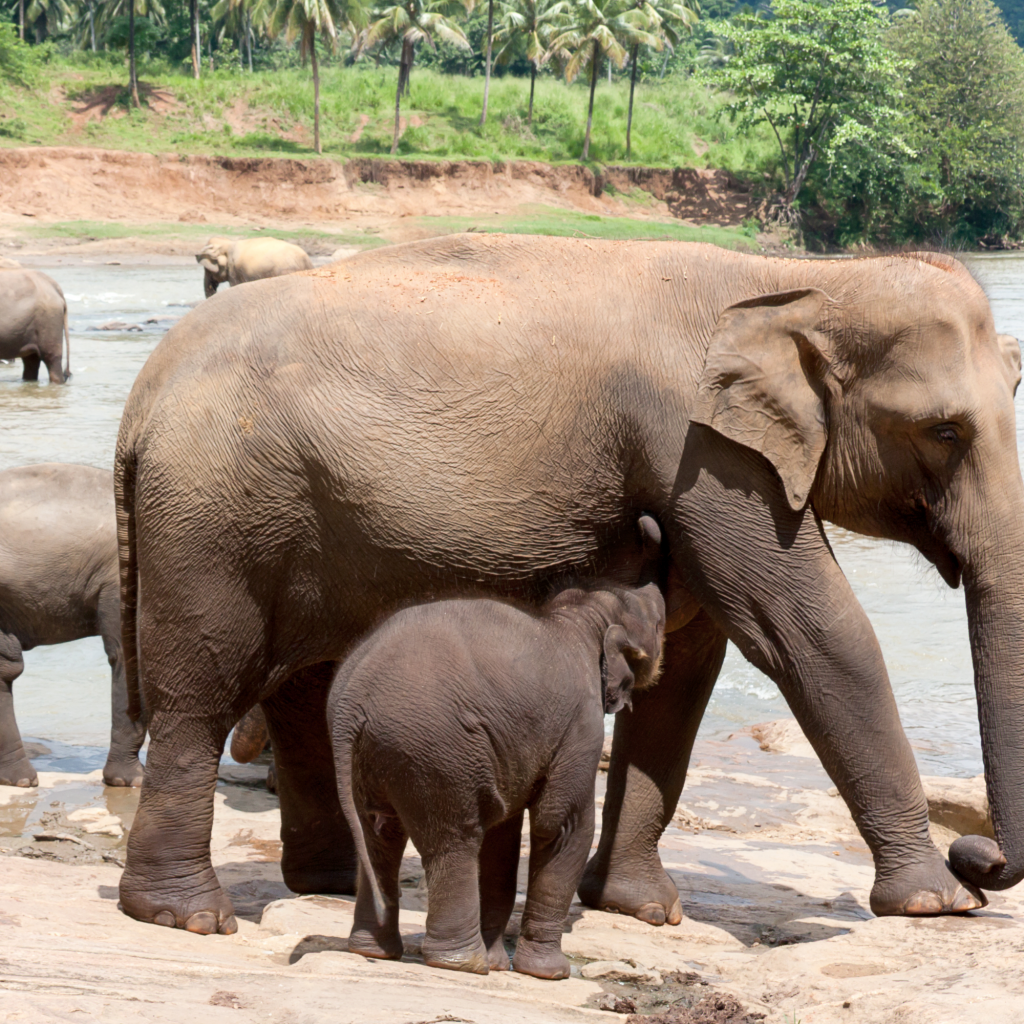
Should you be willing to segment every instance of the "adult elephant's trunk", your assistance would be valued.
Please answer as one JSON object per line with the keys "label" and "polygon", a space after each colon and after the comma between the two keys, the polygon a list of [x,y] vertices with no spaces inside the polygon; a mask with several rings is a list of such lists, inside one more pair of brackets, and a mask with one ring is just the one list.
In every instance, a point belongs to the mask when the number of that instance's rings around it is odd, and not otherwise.
{"label": "adult elephant's trunk", "polygon": [[1001,495],[1002,510],[983,535],[988,541],[963,569],[987,787],[996,841],[977,836],[962,837],[951,845],[949,855],[951,866],[963,877],[982,888],[996,891],[1008,888],[1024,879],[1024,496],[1018,476],[1012,495]]}

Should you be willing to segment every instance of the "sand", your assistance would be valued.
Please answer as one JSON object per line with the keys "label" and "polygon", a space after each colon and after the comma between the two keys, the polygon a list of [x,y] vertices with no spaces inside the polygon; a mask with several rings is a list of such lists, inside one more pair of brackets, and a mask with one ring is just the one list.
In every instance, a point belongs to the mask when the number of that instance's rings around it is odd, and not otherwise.
{"label": "sand", "polygon": [[[105,789],[97,772],[83,776],[42,773],[38,791],[0,788],[0,949],[0,1021],[270,1021],[290,1024],[465,1021],[479,1024],[629,1019],[625,1012],[635,1008],[635,1024],[690,1021],[915,1024],[1011,1024],[1024,1020],[1024,908],[1016,891],[994,895],[988,908],[961,918],[875,919],[867,908],[872,875],[871,857],[816,759],[763,751],[751,736],[739,735],[724,743],[701,743],[676,818],[661,842],[662,859],[680,888],[685,917],[680,926],[659,928],[573,905],[563,945],[575,963],[572,979],[549,983],[508,972],[479,977],[426,968],[418,957],[427,901],[420,863],[411,846],[404,862],[402,927],[408,949],[402,962],[374,962],[345,952],[353,905],[350,898],[292,896],[281,881],[278,803],[260,781],[266,766],[225,767],[216,793],[213,861],[238,910],[239,930],[235,936],[200,936],[133,922],[117,910],[117,882],[138,793]],[[957,833],[935,825],[937,841],[948,844]]]}

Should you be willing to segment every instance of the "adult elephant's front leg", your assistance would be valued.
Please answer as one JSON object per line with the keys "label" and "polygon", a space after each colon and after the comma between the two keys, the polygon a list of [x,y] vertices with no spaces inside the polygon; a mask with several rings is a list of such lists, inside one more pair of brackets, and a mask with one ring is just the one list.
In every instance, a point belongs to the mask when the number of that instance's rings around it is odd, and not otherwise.
{"label": "adult elephant's front leg", "polygon": [[608,776],[599,849],[589,862],[578,892],[585,905],[632,915],[652,924],[679,924],[681,913],[676,887],[662,866],[658,851],[660,837],[672,818],[683,786],[693,743],[724,657],[727,638],[702,612],[687,625],[666,636],[662,677],[654,688],[634,695],[634,709],[616,715],[612,757]]}
{"label": "adult elephant's front leg", "polygon": [[277,773],[277,790],[281,805],[282,871],[285,883],[296,893],[356,893],[357,862],[352,835],[340,808],[325,704],[336,666],[326,661],[297,672],[262,704],[272,742]]}

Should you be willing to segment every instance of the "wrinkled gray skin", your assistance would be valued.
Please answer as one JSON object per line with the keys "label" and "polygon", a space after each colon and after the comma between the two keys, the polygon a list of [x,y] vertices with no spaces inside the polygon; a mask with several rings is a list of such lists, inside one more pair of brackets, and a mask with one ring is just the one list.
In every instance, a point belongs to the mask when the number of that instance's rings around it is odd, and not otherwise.
{"label": "wrinkled gray skin", "polygon": [[119,619],[119,582],[112,478],[110,472],[80,465],[40,464],[0,472],[0,785],[37,786],[37,775],[24,751],[14,712],[12,685],[24,669],[22,652],[36,646],[55,644],[100,635],[112,670],[112,740],[102,777],[108,786],[141,786],[143,771],[137,755],[145,736],[145,725],[134,723],[128,716]]}
{"label": "wrinkled gray skin", "polygon": [[299,246],[273,238],[259,238],[238,240],[215,236],[210,239],[195,259],[204,269],[204,290],[207,298],[215,294],[220,284],[227,282],[232,286],[265,278],[280,276],[312,268],[312,263],[308,255]]}
{"label": "wrinkled gray skin", "polygon": [[[1024,877],[1024,491],[1017,457],[1013,394],[1021,373],[1018,343],[995,332],[987,298],[959,262],[937,254],[806,261],[749,256],[698,245],[459,235],[366,253],[317,272],[237,288],[203,304],[170,330],[139,375],[122,419],[115,470],[123,576],[122,619],[130,694],[137,680],[136,636],[153,720],[147,772],[121,883],[122,907],[135,918],[207,932],[234,928],[231,906],[210,865],[209,842],[218,761],[230,727],[258,700],[268,720],[280,776],[284,878],[295,891],[353,891],[356,856],[333,790],[324,705],[333,667],[370,629],[399,608],[445,596],[488,596],[542,603],[568,577],[597,579],[644,509],[661,522],[671,566],[685,597],[667,615],[663,679],[617,718],[601,841],[578,890],[585,902],[659,923],[680,921],[680,902],[656,850],[682,790],[691,747],[729,640],[777,683],[847,804],[876,861],[871,906],[877,914],[959,913],[983,903],[975,883],[1002,890]],[[952,846],[950,868],[929,837],[926,802],[873,630],[830,550],[821,521],[915,545],[952,588],[964,583],[996,849]]]}
{"label": "wrinkled gray skin", "polygon": [[[51,384],[63,384],[70,376],[70,342],[67,326],[67,305],[62,291],[57,281],[40,271],[24,269],[0,269],[0,359],[22,358],[24,381],[38,381],[40,362],[46,365]],[[63,345],[66,338],[67,356],[65,366],[61,365]]]}
{"label": "wrinkled gray skin", "polygon": [[593,840],[595,776],[604,738],[603,717],[631,705],[632,688],[650,686],[659,668],[665,605],[656,583],[639,590],[564,590],[537,615],[494,600],[457,600],[412,607],[396,614],[353,650],[336,675],[327,705],[341,804],[359,850],[361,869],[349,952],[397,960],[404,950],[398,927],[399,875],[407,838],[411,838],[423,861],[430,898],[422,954],[427,965],[476,973],[510,969],[503,938],[514,905],[524,810],[529,810],[531,845],[527,895],[513,967],[517,971],[550,980],[569,977],[569,962],[561,951],[562,930]]}

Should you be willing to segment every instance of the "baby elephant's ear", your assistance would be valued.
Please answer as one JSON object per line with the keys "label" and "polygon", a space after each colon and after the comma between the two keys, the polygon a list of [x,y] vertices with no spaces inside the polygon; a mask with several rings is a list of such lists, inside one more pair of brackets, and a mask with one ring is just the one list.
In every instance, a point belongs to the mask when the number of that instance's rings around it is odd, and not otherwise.
{"label": "baby elephant's ear", "polygon": [[604,710],[606,714],[613,714],[625,707],[632,709],[631,695],[635,676],[625,657],[625,650],[631,647],[625,628],[618,624],[612,624],[606,631],[603,642],[603,674],[602,683]]}

